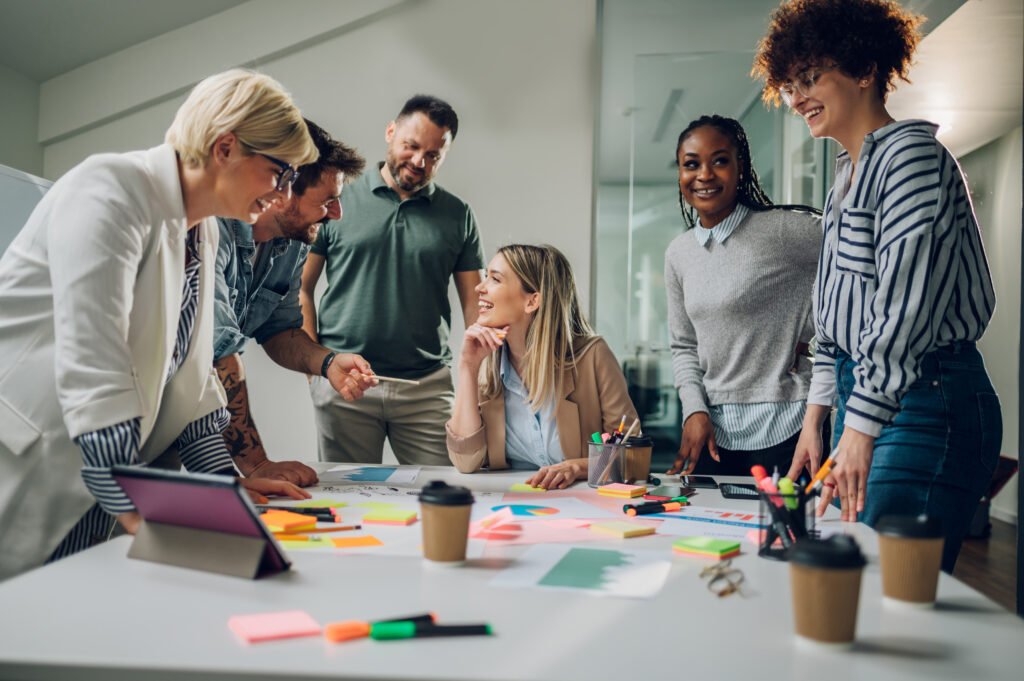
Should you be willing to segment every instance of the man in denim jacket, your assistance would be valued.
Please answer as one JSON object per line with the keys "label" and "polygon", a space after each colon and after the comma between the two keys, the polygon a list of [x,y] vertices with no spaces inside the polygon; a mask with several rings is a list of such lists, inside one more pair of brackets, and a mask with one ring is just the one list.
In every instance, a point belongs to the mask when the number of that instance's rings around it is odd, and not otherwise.
{"label": "man in denim jacket", "polygon": [[299,295],[301,275],[306,256],[322,222],[341,219],[340,197],[343,184],[359,176],[366,162],[356,151],[331,138],[324,130],[307,120],[307,126],[320,155],[315,163],[302,167],[292,187],[292,196],[283,204],[269,206],[253,226],[236,220],[219,218],[220,240],[216,264],[214,355],[216,369],[227,394],[231,421],[224,434],[228,450],[242,475],[282,479],[304,486],[317,482],[316,471],[298,461],[273,462],[269,460],[249,409],[247,388],[240,354],[247,341],[253,337],[277,364],[298,372],[323,375],[345,400],[358,399],[372,383],[370,365],[357,354],[336,354],[310,339],[303,330]]}

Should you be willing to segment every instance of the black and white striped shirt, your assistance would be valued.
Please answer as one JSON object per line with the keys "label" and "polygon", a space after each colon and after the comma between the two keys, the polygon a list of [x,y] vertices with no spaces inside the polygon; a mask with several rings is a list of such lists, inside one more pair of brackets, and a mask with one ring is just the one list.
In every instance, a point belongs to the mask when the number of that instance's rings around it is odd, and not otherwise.
{"label": "black and white striped shirt", "polygon": [[818,345],[808,403],[831,406],[835,389],[835,357],[840,349],[856,361],[854,389],[846,405],[845,425],[875,437],[897,414],[901,397],[920,374],[920,362],[925,353],[957,341],[976,341],[983,335],[995,307],[994,291],[980,233],[964,178],[954,156],[935,138],[937,126],[924,121],[909,120],[890,124],[866,135],[855,174],[850,157],[844,152],[838,157],[835,182],[824,210],[824,236],[814,290],[815,322]]}
{"label": "black and white striped shirt", "polygon": [[[79,436],[76,440],[83,453],[82,479],[97,502],[72,529],[51,556],[50,561],[78,552],[105,539],[113,525],[113,515],[136,510],[111,475],[111,467],[118,464],[137,464],[140,446],[140,418],[134,418]],[[190,423],[175,442],[181,462],[189,472],[235,474],[234,466],[224,444],[222,432],[229,422],[229,412],[222,408]],[[170,381],[182,364],[188,352],[199,304],[200,266],[197,245],[197,229],[189,231],[187,247],[190,254],[186,264],[182,301],[174,349],[166,380]]]}

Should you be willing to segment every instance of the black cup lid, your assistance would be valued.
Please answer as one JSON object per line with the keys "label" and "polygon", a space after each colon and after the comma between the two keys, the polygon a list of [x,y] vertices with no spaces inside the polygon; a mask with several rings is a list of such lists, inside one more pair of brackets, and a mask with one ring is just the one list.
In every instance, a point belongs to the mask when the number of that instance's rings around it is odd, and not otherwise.
{"label": "black cup lid", "polygon": [[818,540],[806,538],[799,539],[789,551],[788,558],[791,563],[818,568],[842,569],[864,567],[866,561],[857,543],[852,537],[845,535],[835,535],[826,540]]}
{"label": "black cup lid", "polygon": [[435,480],[430,482],[423,488],[419,496],[420,502],[441,505],[468,505],[473,503],[474,499],[469,489],[461,486],[450,486],[444,482]]}
{"label": "black cup lid", "polygon": [[935,539],[943,536],[941,521],[937,518],[924,515],[913,516],[905,515],[888,515],[880,518],[876,525],[876,531],[881,535],[896,537],[924,539]]}
{"label": "black cup lid", "polygon": [[633,436],[623,444],[626,447],[653,447],[653,440],[649,435]]}

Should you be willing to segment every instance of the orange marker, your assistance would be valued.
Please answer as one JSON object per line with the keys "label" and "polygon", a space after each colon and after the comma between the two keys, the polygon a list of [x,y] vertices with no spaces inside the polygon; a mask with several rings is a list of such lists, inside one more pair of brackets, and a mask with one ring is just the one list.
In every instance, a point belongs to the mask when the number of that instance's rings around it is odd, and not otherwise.
{"label": "orange marker", "polygon": [[825,478],[830,472],[835,459],[839,451],[838,447],[833,450],[828,458],[821,467],[818,472],[806,487],[804,493],[809,494],[813,491],[820,488]]}

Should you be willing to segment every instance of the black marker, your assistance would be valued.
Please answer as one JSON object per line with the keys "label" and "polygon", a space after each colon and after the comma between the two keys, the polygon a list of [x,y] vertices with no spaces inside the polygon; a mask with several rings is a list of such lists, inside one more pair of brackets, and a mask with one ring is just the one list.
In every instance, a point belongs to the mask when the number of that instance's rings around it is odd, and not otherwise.
{"label": "black marker", "polygon": [[377,640],[394,640],[421,637],[474,636],[482,635],[487,636],[493,633],[490,625],[485,624],[463,625],[437,625],[430,622],[414,621],[401,621],[399,622],[376,622],[371,625],[370,638]]}

